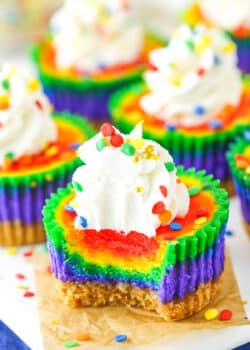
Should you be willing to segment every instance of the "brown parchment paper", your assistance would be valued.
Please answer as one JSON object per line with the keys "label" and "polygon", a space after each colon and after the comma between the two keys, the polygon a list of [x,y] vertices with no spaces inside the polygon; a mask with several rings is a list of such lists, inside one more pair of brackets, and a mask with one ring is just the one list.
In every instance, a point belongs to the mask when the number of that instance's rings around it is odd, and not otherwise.
{"label": "brown parchment paper", "polygon": [[[46,271],[49,264],[48,255],[39,253],[34,258],[36,288],[40,318],[40,324],[43,337],[45,350],[54,350],[65,349],[64,342],[75,340],[78,335],[86,334],[90,335],[91,340],[80,342],[77,349],[103,349],[136,348],[141,344],[146,349],[146,344],[163,343],[168,341],[174,337],[180,336],[197,330],[218,329],[225,327],[239,325],[250,324],[245,315],[243,302],[242,302],[230,259],[228,253],[227,256],[225,270],[221,290],[216,299],[204,310],[190,318],[179,322],[170,323],[166,322],[155,314],[136,309],[123,307],[90,308],[72,309],[63,303],[55,287],[55,281],[53,276]],[[233,310],[233,316],[232,320],[223,322],[218,320],[207,321],[204,317],[204,311],[214,306],[219,311],[226,308]],[[114,341],[114,336],[122,333],[128,336],[126,343],[119,344]]]}

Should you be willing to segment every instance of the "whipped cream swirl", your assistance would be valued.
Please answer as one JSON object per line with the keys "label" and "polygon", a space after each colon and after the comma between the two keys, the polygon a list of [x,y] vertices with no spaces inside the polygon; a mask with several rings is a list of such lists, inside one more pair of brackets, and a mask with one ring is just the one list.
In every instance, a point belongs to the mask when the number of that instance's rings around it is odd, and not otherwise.
{"label": "whipped cream swirl", "polygon": [[65,0],[64,4],[53,16],[51,22],[51,29],[56,56],[56,63],[59,68],[63,69],[72,67],[83,72],[90,72],[112,66],[121,64],[128,63],[138,58],[144,43],[144,35],[142,27],[134,22],[130,12],[130,6],[129,1],[119,0]]}
{"label": "whipped cream swirl", "polygon": [[166,48],[155,50],[151,52],[150,60],[155,69],[145,73],[145,80],[150,92],[140,99],[141,106],[148,114],[152,114],[160,119],[177,124],[179,123],[186,126],[194,126],[202,124],[214,119],[219,112],[221,112],[226,105],[238,105],[242,91],[241,77],[240,72],[237,67],[237,57],[234,43],[227,38],[223,33],[213,29],[208,29],[202,26],[198,26],[192,29],[187,26],[181,26],[174,34],[169,44]]}
{"label": "whipped cream swirl", "polygon": [[34,154],[43,150],[45,143],[57,140],[57,130],[51,115],[51,106],[47,98],[41,90],[39,82],[31,76],[25,72],[9,65],[3,65],[0,70],[0,164],[3,165],[6,156],[14,160],[24,155]]}
{"label": "whipped cream swirl", "polygon": [[231,30],[235,30],[240,27],[250,28],[250,1],[248,0],[200,0],[199,3],[203,16],[212,24],[224,29]]}
{"label": "whipped cream swirl", "polygon": [[156,230],[159,226],[168,224],[177,217],[184,217],[188,212],[190,200],[187,189],[183,183],[177,179],[176,170],[172,158],[167,151],[158,144],[150,140],[143,139],[141,125],[137,125],[130,135],[121,135],[116,129],[112,127],[112,137],[106,137],[100,132],[93,138],[83,144],[78,151],[78,156],[87,164],[78,168],[73,175],[73,184],[75,188],[75,197],[70,204],[77,213],[75,224],[77,228],[85,228],[98,230],[105,229],[111,229],[126,234],[133,230],[151,237],[156,235]]}

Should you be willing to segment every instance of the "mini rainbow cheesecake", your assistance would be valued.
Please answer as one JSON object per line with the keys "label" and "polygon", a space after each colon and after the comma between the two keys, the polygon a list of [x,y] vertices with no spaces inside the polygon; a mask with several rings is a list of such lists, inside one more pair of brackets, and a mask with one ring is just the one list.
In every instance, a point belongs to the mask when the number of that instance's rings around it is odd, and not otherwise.
{"label": "mini rainbow cheesecake", "polygon": [[104,123],[97,135],[78,148],[78,155],[85,163],[74,172],[72,183],[51,196],[46,202],[43,212],[43,219],[47,235],[51,263],[57,286],[65,302],[72,307],[90,306],[127,305],[156,312],[167,320],[179,320],[194,314],[211,302],[218,291],[224,268],[224,237],[228,216],[228,200],[226,190],[219,188],[219,182],[203,171],[185,170],[181,167],[176,168],[172,156],[156,142],[142,138],[142,127],[139,123],[129,135],[122,134],[110,124]]}
{"label": "mini rainbow cheesecake", "polygon": [[225,155],[229,144],[250,122],[250,86],[248,77],[241,78],[241,74],[236,65],[236,59],[235,44],[221,32],[214,29],[208,29],[202,26],[191,28],[187,26],[181,26],[173,36],[167,47],[152,51],[150,55],[152,69],[145,73],[145,82],[132,85],[119,91],[112,96],[110,103],[110,110],[113,122],[124,132],[130,132],[139,121],[144,121],[143,127],[145,136],[158,142],[171,152],[176,163],[188,168],[192,166],[199,170],[204,169],[222,181],[223,186],[231,193],[233,188],[231,176]]}
{"label": "mini rainbow cheesecake", "polygon": [[50,25],[50,35],[36,45],[33,51],[33,57],[46,93],[55,107],[59,111],[65,110],[87,116],[93,122],[99,122],[108,118],[108,99],[113,92],[129,83],[140,80],[142,73],[148,65],[148,53],[153,49],[163,46],[165,41],[153,34],[145,33],[140,24],[135,22],[132,18],[130,0],[65,0],[63,5],[52,17]]}
{"label": "mini rainbow cheesecake", "polygon": [[65,186],[70,180],[73,172],[80,163],[75,154],[75,147],[93,135],[94,131],[82,117],[73,116],[65,113],[57,114],[52,114],[52,108],[46,97],[41,90],[39,82],[22,70],[8,65],[3,65],[0,70],[0,245],[17,245],[34,243],[44,241],[45,236],[41,218],[41,210],[46,198],[60,186]]}
{"label": "mini rainbow cheesecake", "polygon": [[245,227],[248,233],[250,234],[250,131],[246,130],[241,138],[240,138],[234,143],[230,147],[230,149],[227,154],[227,157],[232,174],[237,195],[239,196],[243,216]]}

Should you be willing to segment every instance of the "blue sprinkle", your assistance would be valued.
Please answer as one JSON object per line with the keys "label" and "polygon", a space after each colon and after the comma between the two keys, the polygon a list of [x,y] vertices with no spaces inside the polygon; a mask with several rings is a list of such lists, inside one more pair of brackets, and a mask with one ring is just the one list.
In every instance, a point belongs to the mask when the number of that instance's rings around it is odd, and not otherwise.
{"label": "blue sprinkle", "polygon": [[173,231],[178,231],[182,229],[182,225],[179,223],[175,222],[171,222],[169,225],[170,229],[175,230]]}
{"label": "blue sprinkle", "polygon": [[70,212],[74,213],[75,211],[75,210],[72,206],[68,205],[65,205],[64,209],[69,212]]}
{"label": "blue sprinkle", "polygon": [[209,123],[209,127],[212,129],[220,129],[222,126],[223,125],[222,121],[218,120],[213,120]]}
{"label": "blue sprinkle", "polygon": [[115,336],[114,339],[115,341],[121,343],[119,342],[123,342],[127,340],[127,335],[123,334],[119,334]]}
{"label": "blue sprinkle", "polygon": [[97,67],[98,67],[98,69],[102,70],[106,68],[107,66],[107,65],[103,63],[99,63]]}
{"label": "blue sprinkle", "polygon": [[205,109],[202,105],[199,105],[195,107],[194,112],[196,115],[204,115],[206,110]]}
{"label": "blue sprinkle", "polygon": [[214,63],[215,65],[219,65],[221,62],[221,60],[219,56],[218,55],[214,55]]}
{"label": "blue sprinkle", "polygon": [[234,234],[232,231],[228,230],[224,233],[228,236],[233,236]]}
{"label": "blue sprinkle", "polygon": [[87,219],[84,217],[80,216],[80,223],[83,228],[86,228],[87,226]]}
{"label": "blue sprinkle", "polygon": [[168,124],[166,127],[168,131],[175,131],[176,130],[176,126],[172,124]]}
{"label": "blue sprinkle", "polygon": [[244,131],[243,135],[244,133],[244,139],[245,137],[246,141],[250,142],[250,130],[248,130]]}
{"label": "blue sprinkle", "polygon": [[75,143],[71,144],[70,148],[73,150],[77,150],[80,146],[82,144],[78,143]]}

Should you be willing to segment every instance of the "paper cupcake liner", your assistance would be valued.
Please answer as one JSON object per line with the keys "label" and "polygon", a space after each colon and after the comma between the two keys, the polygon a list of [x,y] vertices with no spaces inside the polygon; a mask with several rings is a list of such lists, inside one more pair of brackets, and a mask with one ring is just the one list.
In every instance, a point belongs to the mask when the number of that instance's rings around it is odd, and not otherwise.
{"label": "paper cupcake liner", "polygon": [[[0,176],[0,245],[15,245],[37,243],[45,240],[45,235],[42,223],[42,218],[41,211],[46,199],[60,187],[64,187],[70,182],[74,171],[81,163],[80,159],[76,158],[46,171],[17,176]],[[65,113],[60,115],[60,119],[68,120],[71,124],[75,124],[83,133],[87,138],[94,136],[94,131],[87,122],[80,117]]]}
{"label": "paper cupcake liner", "polygon": [[[207,176],[204,171],[196,172],[192,169],[184,171],[183,167],[178,167],[178,176],[182,176],[194,178],[201,181],[202,187],[206,187],[213,195],[214,199],[217,204],[217,209],[210,221],[204,226],[197,230],[194,235],[178,238],[173,241],[169,241],[166,256],[166,269],[171,269],[178,264],[186,263],[188,261],[192,261],[202,254],[206,253],[214,246],[216,242],[223,239],[226,224],[228,217],[228,200],[226,191],[219,187],[219,181],[213,180],[213,176]],[[46,200],[46,204],[43,210],[43,219],[51,253],[52,267],[57,276],[65,281],[74,275],[74,271],[67,264],[70,260],[65,239],[64,233],[66,229],[57,222],[56,209],[63,199],[72,193],[72,186],[70,185],[63,189],[59,189],[57,193],[53,194],[50,199]],[[92,274],[88,275],[86,271],[91,271],[91,266],[84,268],[85,273],[84,278],[91,278]],[[119,272],[113,272],[113,277],[118,276]],[[129,273],[127,278],[130,279]],[[135,273],[133,275],[135,279]]]}
{"label": "paper cupcake liner", "polygon": [[250,37],[239,38],[235,36],[232,34],[230,34],[231,39],[234,41],[237,46],[238,64],[239,68],[244,72],[248,74],[250,73]]}
{"label": "paper cupcake liner", "polygon": [[[204,169],[207,173],[211,173],[218,179],[224,182],[231,178],[229,167],[225,155],[230,143],[239,135],[241,135],[245,127],[243,124],[237,124],[234,128],[227,130],[216,131],[212,134],[202,135],[188,135],[183,133],[177,129],[172,131],[167,129],[160,132],[156,132],[152,129],[144,127],[143,134],[145,138],[154,140],[160,144],[169,151],[177,165],[182,165],[187,169],[193,166],[196,170],[200,170]],[[145,85],[143,84],[135,84],[119,91],[112,96],[109,103],[111,118],[115,126],[117,126],[123,133],[128,133],[134,128],[136,123],[131,122],[129,119],[121,109],[122,102],[128,95],[135,96],[140,96],[145,90]]]}
{"label": "paper cupcake liner", "polygon": [[236,167],[235,160],[235,156],[237,153],[241,154],[245,147],[248,143],[243,138],[238,140],[233,144],[231,145],[230,149],[227,154],[227,157],[230,168],[235,186],[236,192],[240,200],[241,208],[244,219],[246,224],[250,225],[250,175],[248,175],[242,170]]}

